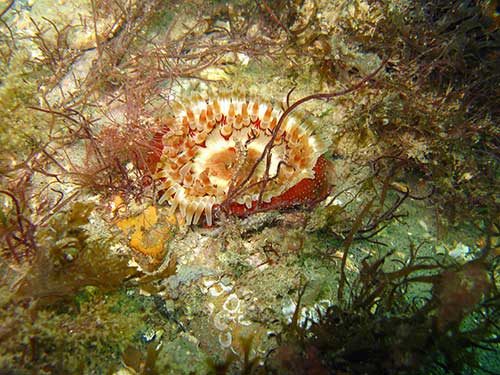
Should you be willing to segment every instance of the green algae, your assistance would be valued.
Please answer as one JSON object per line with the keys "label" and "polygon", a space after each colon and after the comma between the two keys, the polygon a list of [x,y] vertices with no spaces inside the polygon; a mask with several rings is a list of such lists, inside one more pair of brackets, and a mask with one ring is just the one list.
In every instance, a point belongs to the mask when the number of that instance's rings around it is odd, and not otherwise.
{"label": "green algae", "polygon": [[15,280],[15,292],[21,298],[49,298],[69,296],[87,286],[97,286],[104,289],[113,289],[119,287],[128,278],[135,274],[136,270],[127,265],[127,260],[122,257],[110,255],[107,252],[112,243],[111,240],[106,241],[102,238],[95,242],[90,241],[88,231],[85,227],[88,223],[90,214],[94,208],[94,203],[87,203],[75,202],[72,208],[68,211],[58,213],[51,218],[43,229],[37,232],[35,238],[36,248],[43,248],[44,252],[38,252],[30,265],[24,265],[29,269],[26,274]]}
{"label": "green algae", "polygon": [[47,75],[47,69],[33,62],[28,48],[14,52],[6,65],[0,67],[3,74],[0,86],[0,129],[0,143],[2,147],[2,173],[16,160],[20,160],[28,156],[29,150],[33,150],[48,140],[48,134],[49,122],[45,116],[30,109],[26,106],[38,104],[39,80]]}
{"label": "green algae", "polygon": [[[144,313],[139,306],[131,307],[130,298],[126,309],[119,307],[120,294],[108,295],[99,293],[79,298],[78,305],[56,305],[49,307],[20,307],[11,301],[3,306],[2,319],[5,327],[18,327],[14,332],[9,332],[4,338],[4,345],[2,345],[1,364],[2,371],[20,371],[44,373],[62,372],[69,373],[79,373],[118,367],[119,359],[116,353],[120,353],[133,342],[145,325],[143,317]],[[15,362],[14,358],[23,358]]]}
{"label": "green algae", "polygon": [[199,347],[198,343],[187,335],[179,335],[181,336],[165,344],[159,351],[159,359],[156,366],[160,369],[161,373],[170,374],[178,374],[187,375],[195,373],[196,374],[209,374],[211,373],[208,361],[208,356]]}

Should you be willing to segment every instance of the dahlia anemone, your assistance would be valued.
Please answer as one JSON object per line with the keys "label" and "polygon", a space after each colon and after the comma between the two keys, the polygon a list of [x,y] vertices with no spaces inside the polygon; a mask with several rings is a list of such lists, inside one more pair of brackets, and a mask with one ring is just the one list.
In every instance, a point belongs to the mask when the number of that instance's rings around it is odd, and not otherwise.
{"label": "dahlia anemone", "polygon": [[161,197],[159,203],[168,202],[173,211],[179,210],[187,225],[197,224],[203,215],[208,226],[212,226],[214,209],[223,205],[227,206],[232,213],[243,216],[259,211],[317,202],[325,198],[329,190],[327,161],[323,156],[329,144],[317,135],[313,123],[300,114],[294,113],[287,116],[278,128],[279,118],[284,113],[259,99],[247,100],[243,97],[223,95],[204,100],[200,96],[181,103],[174,103],[174,114],[165,120],[157,160],[155,179],[160,180]]}

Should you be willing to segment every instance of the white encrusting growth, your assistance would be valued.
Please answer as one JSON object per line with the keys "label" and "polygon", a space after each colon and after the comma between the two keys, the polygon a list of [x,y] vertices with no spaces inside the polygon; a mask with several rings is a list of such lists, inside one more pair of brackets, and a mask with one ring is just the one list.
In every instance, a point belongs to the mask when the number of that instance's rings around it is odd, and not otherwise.
{"label": "white encrusting growth", "polygon": [[[166,120],[168,130],[163,136],[163,150],[155,178],[160,179],[163,192],[159,203],[169,202],[172,211],[179,210],[187,225],[197,224],[203,215],[207,224],[212,226],[214,206],[219,205],[226,199],[229,188],[244,180],[252,171],[253,167],[269,142],[282,113],[269,104],[258,99],[246,100],[240,97],[223,96],[212,98],[206,101],[198,96],[182,104],[178,103],[174,107],[174,116]],[[269,202],[305,178],[314,178],[314,167],[318,159],[327,149],[328,143],[317,136],[312,122],[292,113],[284,121],[275,140],[271,155],[269,173],[270,178],[263,196],[263,202]],[[258,198],[260,191],[259,185],[254,185],[234,200],[250,209]],[[248,182],[250,186],[264,177],[266,167],[264,159],[259,164]]]}

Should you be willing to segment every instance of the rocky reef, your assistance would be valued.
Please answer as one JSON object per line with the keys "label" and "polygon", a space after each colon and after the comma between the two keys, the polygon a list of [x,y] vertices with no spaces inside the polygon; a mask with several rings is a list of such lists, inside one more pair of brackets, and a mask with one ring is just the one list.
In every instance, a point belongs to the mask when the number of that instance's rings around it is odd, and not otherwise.
{"label": "rocky reef", "polygon": [[350,374],[492,374],[500,372],[499,351],[500,162],[499,91],[500,16],[497,1],[406,1],[373,2],[364,0],[190,1],[85,0],[73,1],[0,1],[0,373],[17,374]]}

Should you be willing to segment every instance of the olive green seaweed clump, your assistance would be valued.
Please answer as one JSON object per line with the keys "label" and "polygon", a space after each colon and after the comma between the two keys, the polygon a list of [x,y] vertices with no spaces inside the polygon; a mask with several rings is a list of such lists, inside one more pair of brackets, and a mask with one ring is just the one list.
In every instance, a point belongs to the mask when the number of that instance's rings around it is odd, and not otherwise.
{"label": "olive green seaweed clump", "polygon": [[42,307],[33,301],[20,302],[10,294],[9,290],[3,287],[0,291],[2,297],[0,314],[1,322],[0,373],[33,374],[52,374],[56,373],[77,374],[112,371],[119,367],[120,361],[119,353],[123,353],[129,345],[137,345],[142,334],[146,331],[150,305],[145,304],[138,299],[128,298],[124,293],[104,294],[93,288],[88,288],[75,296],[72,304],[60,303]]}
{"label": "olive green seaweed clump", "polygon": [[27,107],[31,105],[38,105],[39,87],[40,80],[47,72],[42,65],[34,63],[27,49],[21,49],[12,53],[8,63],[4,65],[0,59],[0,72],[1,76],[0,87],[0,131],[0,168],[5,168],[17,160],[25,158],[29,152],[48,140],[48,134],[49,124],[46,117]]}
{"label": "olive green seaweed clump", "polygon": [[[90,239],[86,226],[90,215],[94,207],[94,203],[87,203],[75,202],[69,210],[60,212],[51,217],[48,222],[36,229],[32,239],[29,259],[23,259],[10,277],[11,286],[19,298],[43,298],[52,299],[69,296],[87,286],[95,286],[105,289],[116,289],[127,279],[138,273],[136,269],[127,265],[128,259],[110,252],[110,248],[113,242],[105,239]],[[21,248],[3,249],[7,255],[21,250]]]}

